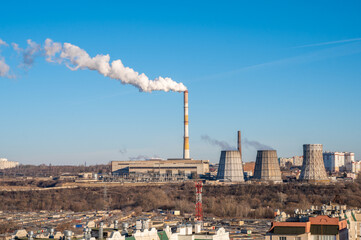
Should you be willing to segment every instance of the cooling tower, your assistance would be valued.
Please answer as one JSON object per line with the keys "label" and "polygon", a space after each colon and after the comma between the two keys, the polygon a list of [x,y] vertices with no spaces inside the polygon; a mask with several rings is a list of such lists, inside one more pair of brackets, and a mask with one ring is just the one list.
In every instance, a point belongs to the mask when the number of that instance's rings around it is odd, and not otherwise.
{"label": "cooling tower", "polygon": [[243,166],[242,164],[241,155],[239,151],[237,150],[233,150],[235,151],[221,151],[221,153],[218,170],[217,176],[217,180],[235,182],[244,182]]}
{"label": "cooling tower", "polygon": [[267,181],[282,182],[281,173],[278,161],[277,154],[276,150],[258,150],[257,153],[255,168],[254,173],[254,177],[252,178],[262,181]]}
{"label": "cooling tower", "polygon": [[309,181],[311,182],[328,181],[328,180],[323,160],[323,148],[322,144],[304,144],[303,147],[303,163],[301,172],[300,176],[300,180]]}

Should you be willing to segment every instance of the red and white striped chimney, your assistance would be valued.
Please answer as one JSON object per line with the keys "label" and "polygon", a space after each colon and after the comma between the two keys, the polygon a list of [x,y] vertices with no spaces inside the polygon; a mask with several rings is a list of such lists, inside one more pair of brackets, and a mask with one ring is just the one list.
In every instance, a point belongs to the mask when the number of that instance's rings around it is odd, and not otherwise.
{"label": "red and white striped chimney", "polygon": [[188,90],[187,90],[185,91],[184,92],[184,141],[183,158],[186,159],[190,159],[189,142],[188,122]]}

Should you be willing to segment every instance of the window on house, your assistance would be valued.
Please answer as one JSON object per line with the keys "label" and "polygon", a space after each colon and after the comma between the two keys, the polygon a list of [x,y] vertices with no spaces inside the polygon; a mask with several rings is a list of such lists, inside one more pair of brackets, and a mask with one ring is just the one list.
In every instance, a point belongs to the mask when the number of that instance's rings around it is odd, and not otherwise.
{"label": "window on house", "polygon": [[286,237],[279,237],[279,240],[286,240]]}

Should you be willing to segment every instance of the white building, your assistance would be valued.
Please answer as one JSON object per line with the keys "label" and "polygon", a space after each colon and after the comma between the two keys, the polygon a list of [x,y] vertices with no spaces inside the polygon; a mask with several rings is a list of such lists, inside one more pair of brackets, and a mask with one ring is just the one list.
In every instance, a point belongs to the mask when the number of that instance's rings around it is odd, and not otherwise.
{"label": "white building", "polygon": [[303,156],[294,156],[293,159],[293,166],[302,166],[303,164]]}
{"label": "white building", "polygon": [[176,232],[172,232],[169,226],[165,227],[162,231],[158,231],[154,228],[150,229],[151,230],[145,229],[140,229],[142,230],[137,229],[135,233],[130,237],[126,237],[122,235],[119,231],[115,231],[111,233],[110,237],[106,238],[106,240],[166,240],[224,240],[229,240],[229,232],[226,232],[224,228],[220,228],[213,233],[201,232],[201,227],[198,223],[194,227],[190,224],[185,225],[181,225],[178,227]]}
{"label": "white building", "polygon": [[353,166],[353,162],[355,162],[354,157],[354,153],[350,152],[324,152],[323,155],[324,164],[327,171],[335,172],[346,171],[350,172],[354,172],[356,171],[352,170]]}
{"label": "white building", "polygon": [[280,167],[286,167],[286,164],[289,163],[292,165],[293,165],[293,158],[287,158],[281,157],[278,159]]}
{"label": "white building", "polygon": [[361,172],[361,161],[352,161],[351,164],[351,172],[353,173],[357,173]]}
{"label": "white building", "polygon": [[11,161],[9,161],[5,158],[0,158],[0,169],[14,168],[15,167],[19,165],[19,162]]}
{"label": "white building", "polygon": [[302,166],[303,162],[303,156],[292,156],[294,157],[286,158],[281,157],[277,160],[279,161],[280,167],[286,167],[286,165],[289,161],[292,165],[293,166]]}
{"label": "white building", "polygon": [[352,162],[355,162],[355,157],[354,153],[350,152],[345,152],[345,167],[347,172],[356,172],[352,170]]}
{"label": "white building", "polygon": [[325,167],[327,171],[336,172],[343,171],[345,166],[345,153],[341,152],[325,152],[324,151],[323,156]]}

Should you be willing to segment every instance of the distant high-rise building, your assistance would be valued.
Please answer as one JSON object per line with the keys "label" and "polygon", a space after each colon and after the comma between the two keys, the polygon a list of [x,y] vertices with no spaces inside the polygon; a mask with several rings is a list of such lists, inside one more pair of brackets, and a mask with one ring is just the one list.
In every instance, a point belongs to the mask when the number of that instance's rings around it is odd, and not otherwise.
{"label": "distant high-rise building", "polygon": [[288,164],[294,165],[293,164],[293,158],[289,158],[281,157],[278,159],[279,165],[281,167],[286,167],[287,165]]}
{"label": "distant high-rise building", "polygon": [[351,164],[351,168],[350,172],[355,173],[356,173],[356,174],[361,172],[361,161],[352,161]]}
{"label": "distant high-rise building", "polygon": [[292,166],[302,166],[303,160],[303,156],[292,156],[294,157],[290,157],[284,158],[286,157],[281,157],[278,159],[280,167],[286,167],[287,164],[292,164]]}
{"label": "distant high-rise building", "polygon": [[322,144],[304,144],[303,147],[303,158],[304,156],[302,168],[300,176],[300,180],[309,181],[311,182],[316,181],[314,182],[323,181],[327,181],[328,179],[325,168],[323,160],[323,148]]}
{"label": "distant high-rise building", "polygon": [[352,163],[355,162],[355,154],[352,152],[346,152],[344,153],[345,157],[345,167],[346,171],[351,172],[352,172]]}
{"label": "distant high-rise building", "polygon": [[337,172],[344,170],[345,162],[345,154],[341,152],[324,152],[323,155],[323,159],[326,171]]}
{"label": "distant high-rise building", "polygon": [[342,171],[346,171],[351,172],[352,170],[352,162],[356,161],[355,160],[354,157],[354,153],[350,152],[324,152],[323,155],[323,159],[325,166],[326,171],[337,172]]}
{"label": "distant high-rise building", "polygon": [[303,156],[294,156],[293,159],[293,165],[296,166],[302,166],[303,162]]}

